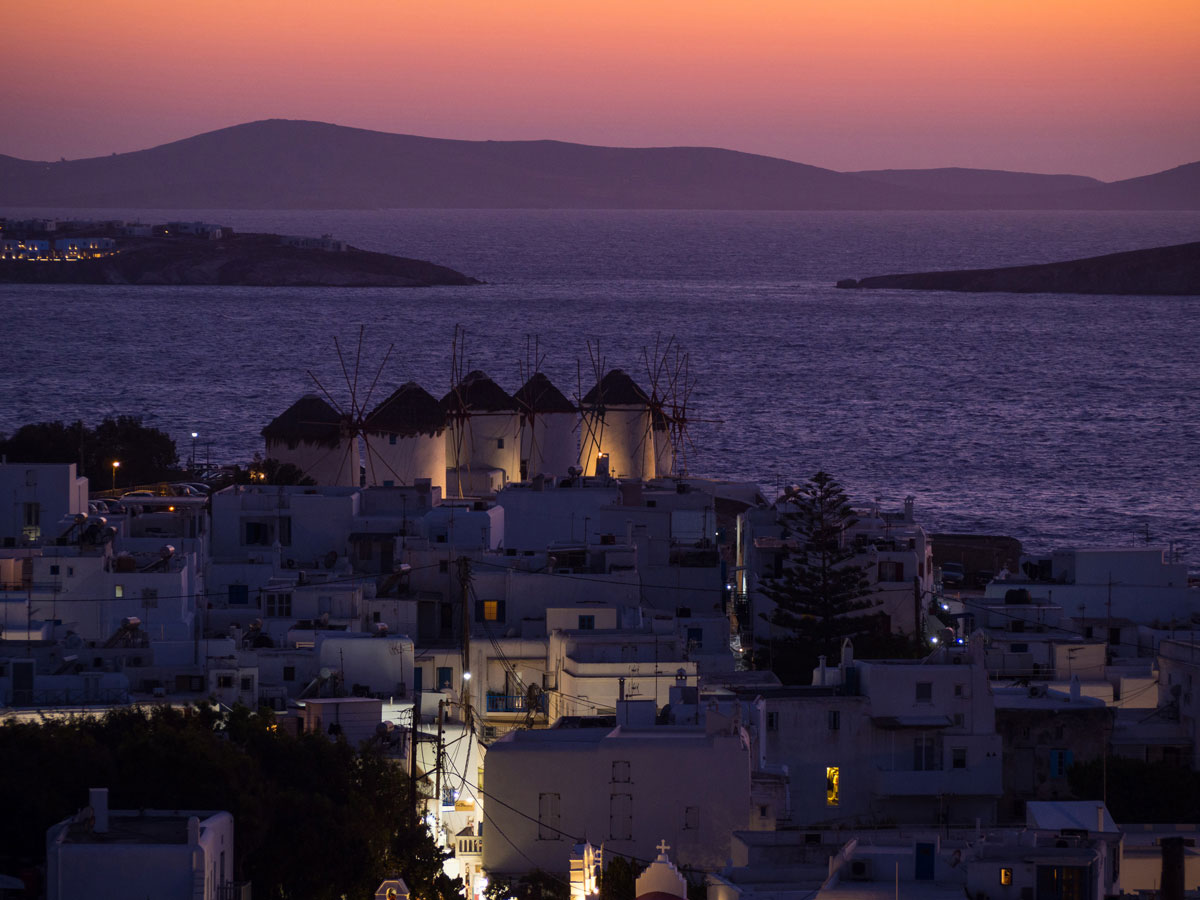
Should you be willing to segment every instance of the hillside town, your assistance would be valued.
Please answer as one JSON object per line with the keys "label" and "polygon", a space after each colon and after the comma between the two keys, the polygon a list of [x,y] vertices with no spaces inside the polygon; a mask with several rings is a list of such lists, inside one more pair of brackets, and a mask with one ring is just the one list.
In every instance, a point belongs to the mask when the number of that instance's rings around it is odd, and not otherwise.
{"label": "hillside town", "polygon": [[[1200,590],[1171,547],[1064,547],[1036,557],[1010,537],[927,532],[916,497],[852,503],[825,472],[770,497],[755,483],[699,477],[689,471],[687,375],[657,364],[647,384],[619,369],[599,370],[590,391],[573,399],[536,371],[511,394],[480,370],[465,373],[442,399],[409,381],[374,405],[353,399],[347,413],[321,391],[303,395],[262,428],[262,458],[299,475],[292,484],[272,483],[265,466],[240,485],[199,470],[190,481],[123,488],[89,482],[72,463],[0,462],[0,711],[10,721],[42,721],[130,706],[250,708],[282,731],[377,747],[415,786],[413,801],[469,900],[539,872],[554,877],[575,898],[598,897],[598,874],[615,857],[642,867],[635,897],[749,900],[880,897],[1075,900],[1200,893],[1196,824],[1113,817],[1111,774],[1122,759],[1194,773],[1200,765]],[[168,896],[178,883],[205,900],[250,896],[232,852],[236,821],[228,811],[119,809],[123,799],[97,784],[76,815],[46,832],[46,897],[87,889],[98,873],[140,872],[133,895]],[[814,588],[825,555],[829,574],[855,577],[840,597]],[[404,871],[375,896],[408,897]]]}

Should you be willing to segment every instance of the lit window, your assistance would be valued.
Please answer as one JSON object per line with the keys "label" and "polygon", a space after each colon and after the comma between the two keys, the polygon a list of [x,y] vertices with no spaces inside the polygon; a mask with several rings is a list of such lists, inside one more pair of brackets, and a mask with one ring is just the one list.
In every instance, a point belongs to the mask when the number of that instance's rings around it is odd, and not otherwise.
{"label": "lit window", "polygon": [[499,617],[498,612],[499,602],[495,600],[484,600],[484,617],[486,621],[497,621]]}
{"label": "lit window", "polygon": [[840,793],[840,772],[839,767],[827,767],[826,772],[826,801],[827,807],[835,807],[839,806]]}
{"label": "lit window", "polygon": [[123,585],[117,584],[114,588],[114,597],[119,599],[124,597],[124,589]]}
{"label": "lit window", "polygon": [[1013,882],[1013,872],[1011,868],[1000,868],[1000,886],[1011,886]]}

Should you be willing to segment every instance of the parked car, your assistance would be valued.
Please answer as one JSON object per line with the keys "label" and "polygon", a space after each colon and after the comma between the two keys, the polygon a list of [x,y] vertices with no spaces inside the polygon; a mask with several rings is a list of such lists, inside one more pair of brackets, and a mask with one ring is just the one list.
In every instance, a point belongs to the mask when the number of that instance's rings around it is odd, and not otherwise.
{"label": "parked car", "polygon": [[964,565],[960,563],[950,562],[946,562],[941,565],[941,580],[944,585],[960,585],[964,583],[966,578]]}

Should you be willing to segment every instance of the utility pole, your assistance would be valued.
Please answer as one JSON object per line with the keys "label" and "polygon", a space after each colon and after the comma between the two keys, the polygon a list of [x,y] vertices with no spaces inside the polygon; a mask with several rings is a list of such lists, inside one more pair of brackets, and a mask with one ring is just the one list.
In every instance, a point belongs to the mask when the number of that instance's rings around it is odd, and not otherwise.
{"label": "utility pole", "polygon": [[470,603],[470,557],[460,555],[458,559],[459,577],[461,596],[462,640],[462,682],[461,689],[462,711],[464,724],[469,732],[472,728],[470,684],[471,675],[470,668],[470,630],[471,626]]}
{"label": "utility pole", "polygon": [[418,801],[417,758],[417,747],[420,721],[421,695],[420,690],[414,690],[414,701],[410,734],[410,806],[414,824],[419,826]]}
{"label": "utility pole", "polygon": [[445,710],[446,701],[443,699],[439,701],[438,712],[438,726],[435,761],[435,792],[434,801],[436,813],[436,828],[435,841],[440,834],[442,806],[442,756]]}

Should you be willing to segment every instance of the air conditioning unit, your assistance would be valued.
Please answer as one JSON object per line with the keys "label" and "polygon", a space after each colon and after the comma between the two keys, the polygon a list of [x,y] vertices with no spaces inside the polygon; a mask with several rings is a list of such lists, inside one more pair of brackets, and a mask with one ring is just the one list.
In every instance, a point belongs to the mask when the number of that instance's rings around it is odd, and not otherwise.
{"label": "air conditioning unit", "polygon": [[870,859],[851,859],[848,864],[847,876],[847,880],[852,881],[870,881],[872,878],[872,868]]}

